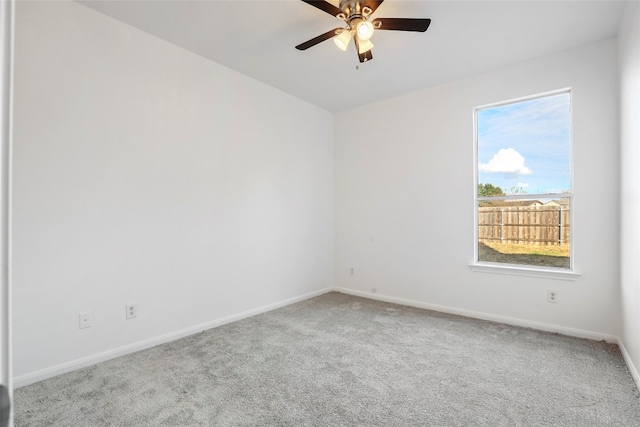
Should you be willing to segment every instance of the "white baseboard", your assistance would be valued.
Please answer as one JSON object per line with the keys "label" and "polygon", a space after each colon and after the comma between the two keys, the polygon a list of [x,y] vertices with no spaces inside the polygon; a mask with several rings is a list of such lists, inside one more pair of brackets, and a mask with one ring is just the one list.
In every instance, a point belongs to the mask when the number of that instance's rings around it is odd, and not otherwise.
{"label": "white baseboard", "polygon": [[333,287],[320,290],[270,304],[195,326],[110,350],[24,375],[14,378],[12,387],[17,388],[31,384],[69,372],[125,355],[136,352],[169,342],[210,329],[296,303],[333,291]]}
{"label": "white baseboard", "polygon": [[336,287],[334,290],[341,293],[392,303],[425,309],[467,317],[534,329],[542,331],[556,333],[569,336],[601,341],[603,340],[610,343],[618,343],[619,339],[615,336],[601,333],[566,327],[521,319],[453,307],[422,302],[408,299],[400,298],[345,288]]}
{"label": "white baseboard", "polygon": [[620,337],[618,340],[618,345],[621,351],[624,360],[636,384],[636,386],[640,391],[640,375],[633,362],[624,345],[624,343]]}

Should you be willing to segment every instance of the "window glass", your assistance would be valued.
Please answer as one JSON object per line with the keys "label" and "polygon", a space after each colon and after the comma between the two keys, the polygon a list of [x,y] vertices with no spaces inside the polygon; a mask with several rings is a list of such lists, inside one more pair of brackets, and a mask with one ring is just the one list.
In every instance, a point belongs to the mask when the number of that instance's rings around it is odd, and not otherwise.
{"label": "window glass", "polygon": [[477,262],[481,262],[570,269],[572,265],[571,258],[571,220],[572,198],[571,175],[571,98],[569,90],[517,101],[476,108],[476,183]]}

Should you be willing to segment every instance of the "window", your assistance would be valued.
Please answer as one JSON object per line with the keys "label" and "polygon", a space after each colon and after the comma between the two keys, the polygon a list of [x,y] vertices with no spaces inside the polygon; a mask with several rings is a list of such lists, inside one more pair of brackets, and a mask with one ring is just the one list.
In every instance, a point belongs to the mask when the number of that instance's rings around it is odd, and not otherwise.
{"label": "window", "polygon": [[571,94],[569,89],[475,108],[476,188],[476,209],[475,220],[476,238],[475,265],[519,267],[535,270],[559,270],[570,272],[573,268],[571,245],[572,238],[571,127]]}

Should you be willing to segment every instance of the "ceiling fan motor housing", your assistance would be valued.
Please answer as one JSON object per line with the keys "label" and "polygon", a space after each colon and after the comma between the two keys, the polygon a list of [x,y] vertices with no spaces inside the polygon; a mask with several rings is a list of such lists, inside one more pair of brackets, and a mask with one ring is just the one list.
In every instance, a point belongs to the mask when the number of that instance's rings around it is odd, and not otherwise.
{"label": "ceiling fan motor housing", "polygon": [[354,27],[360,22],[367,19],[366,18],[373,11],[368,7],[363,5],[360,0],[341,0],[339,8],[343,11],[344,16],[337,16],[344,20],[348,23],[350,27]]}

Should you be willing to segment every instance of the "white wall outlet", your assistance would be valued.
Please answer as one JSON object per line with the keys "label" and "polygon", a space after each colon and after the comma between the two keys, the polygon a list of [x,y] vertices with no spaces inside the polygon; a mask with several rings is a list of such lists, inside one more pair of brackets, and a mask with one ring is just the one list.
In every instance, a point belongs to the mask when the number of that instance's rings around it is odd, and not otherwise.
{"label": "white wall outlet", "polygon": [[554,290],[548,290],[547,293],[547,302],[552,303],[558,303],[558,291]]}
{"label": "white wall outlet", "polygon": [[355,272],[353,267],[350,267],[350,276],[355,276]]}
{"label": "white wall outlet", "polygon": [[126,304],[126,319],[130,319],[138,317],[137,316],[137,305],[135,304]]}
{"label": "white wall outlet", "polygon": [[89,312],[79,313],[79,328],[82,329],[87,328],[92,326],[91,321],[91,313]]}

